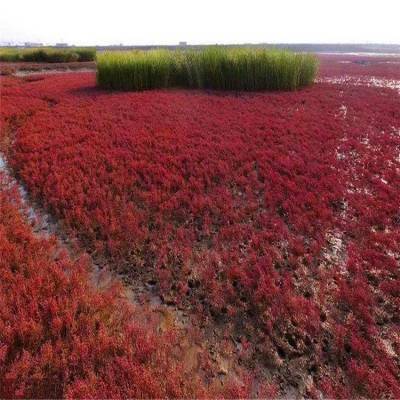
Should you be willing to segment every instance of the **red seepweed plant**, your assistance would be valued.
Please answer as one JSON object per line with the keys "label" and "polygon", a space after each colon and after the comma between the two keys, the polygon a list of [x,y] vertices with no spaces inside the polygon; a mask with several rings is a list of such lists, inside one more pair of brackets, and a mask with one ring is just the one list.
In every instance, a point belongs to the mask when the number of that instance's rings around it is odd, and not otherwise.
{"label": "red seepweed plant", "polygon": [[173,347],[176,339],[172,330],[161,335],[154,332],[151,325],[146,326],[138,322],[134,310],[125,301],[118,286],[112,286],[101,291],[91,286],[87,269],[87,260],[80,258],[74,261],[66,253],[61,251],[54,238],[45,239],[35,236],[23,216],[24,208],[20,201],[18,192],[7,177],[0,171],[0,398],[31,398],[144,397],[148,398],[175,397],[204,397],[207,393],[198,378],[192,375],[189,380],[180,361],[174,356]]}

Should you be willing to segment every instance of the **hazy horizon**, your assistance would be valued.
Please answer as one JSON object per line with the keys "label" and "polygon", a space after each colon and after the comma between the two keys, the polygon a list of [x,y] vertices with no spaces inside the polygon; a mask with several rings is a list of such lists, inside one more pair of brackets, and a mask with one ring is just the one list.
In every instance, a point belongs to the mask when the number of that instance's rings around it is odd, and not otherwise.
{"label": "hazy horizon", "polygon": [[222,0],[218,1],[205,0],[201,2],[183,2],[176,0],[165,2],[150,0],[145,3],[139,3],[123,0],[116,0],[112,3],[84,2],[72,0],[65,4],[42,0],[34,3],[26,0],[14,0],[3,5],[0,17],[0,42],[7,43],[40,42],[46,44],[61,42],[78,45],[173,45],[183,41],[193,44],[275,43],[356,44],[400,44],[400,30],[398,26],[398,15],[400,15],[400,4],[397,0],[366,1],[356,4],[344,0],[326,1],[306,0],[302,2],[287,0],[272,4],[258,0],[249,0],[245,3]]}

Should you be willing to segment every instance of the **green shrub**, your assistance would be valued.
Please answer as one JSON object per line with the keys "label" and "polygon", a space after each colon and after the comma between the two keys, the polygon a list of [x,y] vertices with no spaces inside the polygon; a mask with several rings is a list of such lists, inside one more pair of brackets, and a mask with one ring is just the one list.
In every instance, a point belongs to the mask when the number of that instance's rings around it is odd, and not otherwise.
{"label": "green shrub", "polygon": [[21,52],[18,51],[13,49],[1,49],[0,52],[0,61],[5,62],[17,62],[22,60],[22,56]]}
{"label": "green shrub", "polygon": [[161,50],[125,52],[106,52],[98,56],[97,65],[97,82],[102,88],[128,90],[142,90],[158,88],[175,87],[202,88],[224,90],[243,90],[247,91],[264,90],[292,90],[311,84],[314,80],[318,65],[317,58],[309,54],[298,54],[287,51],[243,48],[233,49],[222,47],[210,47],[199,51],[173,51]]}
{"label": "green shrub", "polygon": [[78,60],[82,62],[89,61],[94,61],[96,58],[96,50],[93,48],[77,48],[79,49],[75,49],[75,53],[79,56]]}
{"label": "green shrub", "polygon": [[95,60],[96,54],[96,50],[91,48],[69,48],[65,49],[49,48],[34,48],[32,49],[0,49],[0,61],[13,62],[25,61],[26,62],[37,62],[60,63],[78,61],[91,61]]}

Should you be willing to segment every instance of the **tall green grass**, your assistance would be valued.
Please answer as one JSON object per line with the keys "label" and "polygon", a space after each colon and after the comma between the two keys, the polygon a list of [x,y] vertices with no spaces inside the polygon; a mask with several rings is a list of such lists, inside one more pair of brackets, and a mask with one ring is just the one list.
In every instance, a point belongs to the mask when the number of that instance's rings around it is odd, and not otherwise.
{"label": "tall green grass", "polygon": [[97,56],[97,82],[100,87],[111,89],[140,91],[148,89],[174,87],[203,88],[209,89],[254,91],[259,90],[293,90],[311,84],[314,80],[318,66],[317,58],[309,54],[298,54],[287,51],[243,48],[234,49],[222,47],[212,47],[197,51],[174,51],[162,50],[123,52],[106,52]]}
{"label": "tall green grass", "polygon": [[11,62],[44,62],[57,63],[79,61],[93,61],[96,57],[96,50],[92,48],[69,48],[65,49],[49,48],[16,49],[1,48],[0,51],[0,61]]}

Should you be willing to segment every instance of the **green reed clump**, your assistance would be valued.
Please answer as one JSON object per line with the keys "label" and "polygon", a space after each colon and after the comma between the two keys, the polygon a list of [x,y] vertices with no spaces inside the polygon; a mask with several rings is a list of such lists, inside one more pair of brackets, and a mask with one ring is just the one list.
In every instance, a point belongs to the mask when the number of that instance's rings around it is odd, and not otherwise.
{"label": "green reed clump", "polygon": [[157,88],[165,88],[173,85],[172,79],[173,79],[175,68],[174,53],[167,51],[158,50],[147,52],[138,51],[132,52],[107,52],[98,56],[97,80],[101,86],[111,89],[142,90]]}
{"label": "green reed clump", "polygon": [[96,57],[96,50],[91,48],[69,48],[65,49],[49,48],[16,49],[8,49],[4,48],[0,50],[0,61],[11,62],[39,62],[58,63],[78,61],[93,61]]}
{"label": "green reed clump", "polygon": [[316,76],[318,65],[317,58],[309,54],[298,54],[287,51],[243,48],[234,49],[214,46],[198,51],[175,51],[161,50],[125,52],[105,52],[97,57],[97,82],[102,88],[125,90],[141,90],[172,87],[203,88],[207,89],[255,91],[260,90],[293,90],[311,84]]}

